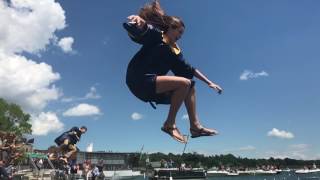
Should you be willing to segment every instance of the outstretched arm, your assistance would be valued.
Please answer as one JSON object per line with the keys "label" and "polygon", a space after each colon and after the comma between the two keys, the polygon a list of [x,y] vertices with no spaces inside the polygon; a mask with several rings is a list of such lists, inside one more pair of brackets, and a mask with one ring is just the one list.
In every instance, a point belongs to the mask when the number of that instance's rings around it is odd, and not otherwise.
{"label": "outstretched arm", "polygon": [[222,93],[223,89],[218,85],[211,81],[203,74],[197,69],[195,69],[194,74],[195,77],[204,82],[207,84],[208,84],[209,87],[215,90],[220,94]]}

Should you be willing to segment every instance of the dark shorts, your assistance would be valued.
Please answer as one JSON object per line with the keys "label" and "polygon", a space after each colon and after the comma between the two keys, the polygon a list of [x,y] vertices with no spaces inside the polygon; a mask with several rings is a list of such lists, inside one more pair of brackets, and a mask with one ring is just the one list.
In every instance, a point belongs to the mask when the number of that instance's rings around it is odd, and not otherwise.
{"label": "dark shorts", "polygon": [[55,143],[59,146],[63,144],[65,139],[68,139],[70,142],[70,138],[68,134],[63,133],[63,134],[55,139]]}
{"label": "dark shorts", "polygon": [[127,76],[127,84],[131,92],[137,97],[141,100],[145,102],[154,102],[158,104],[170,104],[171,100],[171,92],[158,94],[156,92],[156,79],[157,75],[155,74],[146,74],[142,77],[137,78],[133,76]]}

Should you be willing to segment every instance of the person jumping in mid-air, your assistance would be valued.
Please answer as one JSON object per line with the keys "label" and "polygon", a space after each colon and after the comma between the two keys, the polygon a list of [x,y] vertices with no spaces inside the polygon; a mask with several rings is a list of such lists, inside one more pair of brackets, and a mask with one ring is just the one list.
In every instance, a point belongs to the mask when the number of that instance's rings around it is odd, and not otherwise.
{"label": "person jumping in mid-air", "polygon": [[[176,126],[176,115],[182,103],[184,102],[189,116],[191,137],[210,136],[218,134],[216,130],[203,127],[196,113],[195,83],[192,79],[194,76],[207,84],[209,88],[216,90],[220,95],[223,89],[218,85],[211,81],[201,72],[186,62],[176,41],[180,39],[184,31],[185,27],[183,22],[180,18],[173,16],[166,15],[161,7],[159,1],[155,0],[150,4],[146,4],[140,11],[138,15],[132,15],[128,17],[128,22],[124,23],[123,25],[132,40],[137,43],[142,44],[142,48],[137,52],[130,62],[127,69],[126,80],[127,85],[132,93],[137,97],[143,101],[148,102],[155,108],[153,102],[160,104],[170,104],[169,112],[161,130],[167,133],[176,140],[183,143],[187,143],[185,137],[181,134]],[[171,70],[174,74],[174,76],[166,74]]]}
{"label": "person jumping in mid-air", "polygon": [[82,134],[86,133],[87,129],[85,126],[81,126],[83,127],[74,127],[70,129],[71,130],[65,132],[55,139],[55,142],[58,146],[63,155],[60,159],[67,163],[71,155],[77,152],[77,150],[76,143],[79,142]]}

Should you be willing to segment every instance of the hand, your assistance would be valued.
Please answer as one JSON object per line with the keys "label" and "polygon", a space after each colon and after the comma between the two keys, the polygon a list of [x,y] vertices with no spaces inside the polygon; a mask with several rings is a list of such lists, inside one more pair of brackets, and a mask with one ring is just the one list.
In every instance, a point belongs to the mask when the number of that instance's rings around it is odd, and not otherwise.
{"label": "hand", "polygon": [[211,82],[211,83],[208,84],[209,87],[215,90],[220,94],[221,94],[223,90],[220,86],[216,84]]}
{"label": "hand", "polygon": [[138,28],[142,29],[145,25],[146,24],[145,20],[140,17],[141,16],[135,15],[130,15],[132,16],[128,16],[127,18],[129,21],[129,23],[136,24]]}

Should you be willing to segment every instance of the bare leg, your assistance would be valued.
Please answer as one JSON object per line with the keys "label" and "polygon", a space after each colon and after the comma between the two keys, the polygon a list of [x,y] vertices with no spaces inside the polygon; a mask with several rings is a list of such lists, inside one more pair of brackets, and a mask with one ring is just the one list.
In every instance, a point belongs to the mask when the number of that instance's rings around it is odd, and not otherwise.
{"label": "bare leg", "polygon": [[190,128],[195,129],[200,129],[201,126],[198,118],[196,112],[196,100],[195,89],[196,88],[192,87],[186,97],[184,101],[185,105],[186,108],[188,113],[190,124]]}
{"label": "bare leg", "polygon": [[[186,97],[188,92],[189,92],[191,84],[191,80],[182,77],[170,76],[157,76],[156,83],[156,92],[159,93],[172,92],[170,109],[168,114],[167,119],[164,124],[164,127],[175,128],[175,122],[177,113],[182,104]],[[173,132],[174,136],[178,138],[178,139],[182,139],[184,140],[183,136],[180,134],[178,130],[174,131]]]}
{"label": "bare leg", "polygon": [[173,76],[158,76],[156,82],[156,92],[159,93],[169,92],[172,91],[171,103],[170,108],[166,122],[167,125],[171,125],[171,126],[175,124],[175,121],[176,115],[189,90],[191,84],[190,80],[185,78]]}
{"label": "bare leg", "polygon": [[184,101],[185,102],[185,106],[187,110],[189,118],[190,124],[190,129],[194,130],[198,130],[202,129],[203,132],[208,133],[213,133],[217,134],[218,133],[216,130],[212,129],[204,128],[201,124],[197,115],[196,110],[196,100],[195,87],[192,87],[188,93]]}
{"label": "bare leg", "polygon": [[70,156],[77,152],[77,150],[76,145],[69,144],[71,145],[68,146],[69,150],[65,155],[65,157],[70,158]]}

